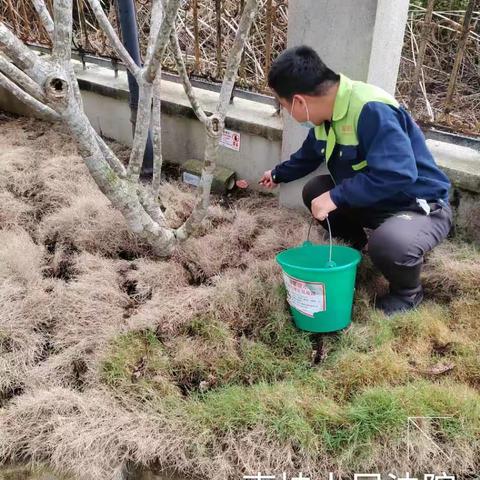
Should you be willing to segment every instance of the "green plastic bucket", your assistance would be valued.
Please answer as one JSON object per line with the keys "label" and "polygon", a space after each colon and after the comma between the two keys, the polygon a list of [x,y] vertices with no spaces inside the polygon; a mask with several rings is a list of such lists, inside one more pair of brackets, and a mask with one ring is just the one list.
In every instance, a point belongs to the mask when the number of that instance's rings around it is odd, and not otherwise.
{"label": "green plastic bucket", "polygon": [[332,332],[345,328],[350,324],[355,287],[355,282],[357,267],[361,259],[361,254],[353,248],[342,246],[315,245],[306,240],[303,245],[285,250],[277,255],[276,259],[282,268],[284,280],[287,291],[287,298],[296,326],[300,329],[311,332]]}

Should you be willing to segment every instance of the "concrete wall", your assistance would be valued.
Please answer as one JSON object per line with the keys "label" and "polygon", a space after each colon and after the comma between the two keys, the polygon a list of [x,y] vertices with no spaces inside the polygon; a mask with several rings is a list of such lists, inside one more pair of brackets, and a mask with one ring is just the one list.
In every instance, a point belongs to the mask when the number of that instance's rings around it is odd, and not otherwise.
{"label": "concrete wall", "polygon": [[[239,132],[241,136],[241,143],[239,152],[220,146],[220,164],[235,171],[238,178],[247,179],[252,187],[257,188],[257,182],[264,171],[271,168],[280,161],[282,132],[282,123],[273,106],[237,97],[230,107],[226,121],[226,128]],[[77,74],[82,87],[86,113],[91,120],[95,129],[104,135],[126,144],[131,144],[132,136],[128,103],[128,86],[125,72],[119,72],[119,76],[115,79],[111,70],[93,65],[84,70],[77,66]],[[164,80],[162,87],[162,129],[163,151],[165,160],[180,164],[191,158],[203,159],[205,140],[204,128],[195,116],[181,84]],[[215,109],[218,93],[196,87],[195,91],[202,106],[209,112]]]}
{"label": "concrete wall", "polygon": [[468,146],[449,143],[440,140],[428,139],[427,144],[439,165],[447,174],[452,182],[451,201],[456,213],[455,220],[456,232],[466,240],[474,242],[480,246],[480,140],[468,140]]}

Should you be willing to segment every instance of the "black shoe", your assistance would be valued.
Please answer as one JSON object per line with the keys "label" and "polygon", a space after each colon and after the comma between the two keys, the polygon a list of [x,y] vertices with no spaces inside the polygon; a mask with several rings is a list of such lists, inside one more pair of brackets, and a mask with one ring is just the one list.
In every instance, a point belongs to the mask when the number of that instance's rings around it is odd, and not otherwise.
{"label": "black shoe", "polygon": [[388,316],[407,311],[416,308],[422,301],[424,296],[423,293],[423,289],[421,289],[413,294],[408,295],[390,292],[390,293],[378,299],[375,304],[376,309],[383,311]]}

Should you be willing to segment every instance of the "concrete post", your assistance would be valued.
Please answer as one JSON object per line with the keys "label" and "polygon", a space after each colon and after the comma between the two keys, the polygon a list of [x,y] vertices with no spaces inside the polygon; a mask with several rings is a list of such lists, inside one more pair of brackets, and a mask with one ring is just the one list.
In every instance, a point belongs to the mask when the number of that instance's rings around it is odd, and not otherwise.
{"label": "concrete post", "polygon": [[[303,44],[309,45],[317,51],[324,62],[335,71],[341,72],[354,79],[368,82],[376,85],[393,94],[395,90],[408,10],[409,0],[289,0],[288,47]],[[300,147],[308,132],[285,114],[282,154],[282,160],[286,159]],[[306,181],[313,176],[326,172],[324,165],[308,176],[294,182],[280,185],[280,204],[287,206],[302,206],[301,190]]]}

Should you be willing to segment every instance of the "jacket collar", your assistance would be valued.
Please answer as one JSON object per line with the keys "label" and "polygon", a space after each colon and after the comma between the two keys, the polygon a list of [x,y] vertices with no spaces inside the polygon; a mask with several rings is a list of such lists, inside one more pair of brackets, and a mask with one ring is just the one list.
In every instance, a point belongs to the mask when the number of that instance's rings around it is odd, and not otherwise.
{"label": "jacket collar", "polygon": [[349,106],[353,85],[353,81],[344,75],[340,73],[340,80],[338,89],[335,100],[334,105],[332,120],[337,121],[343,118],[347,113]]}

